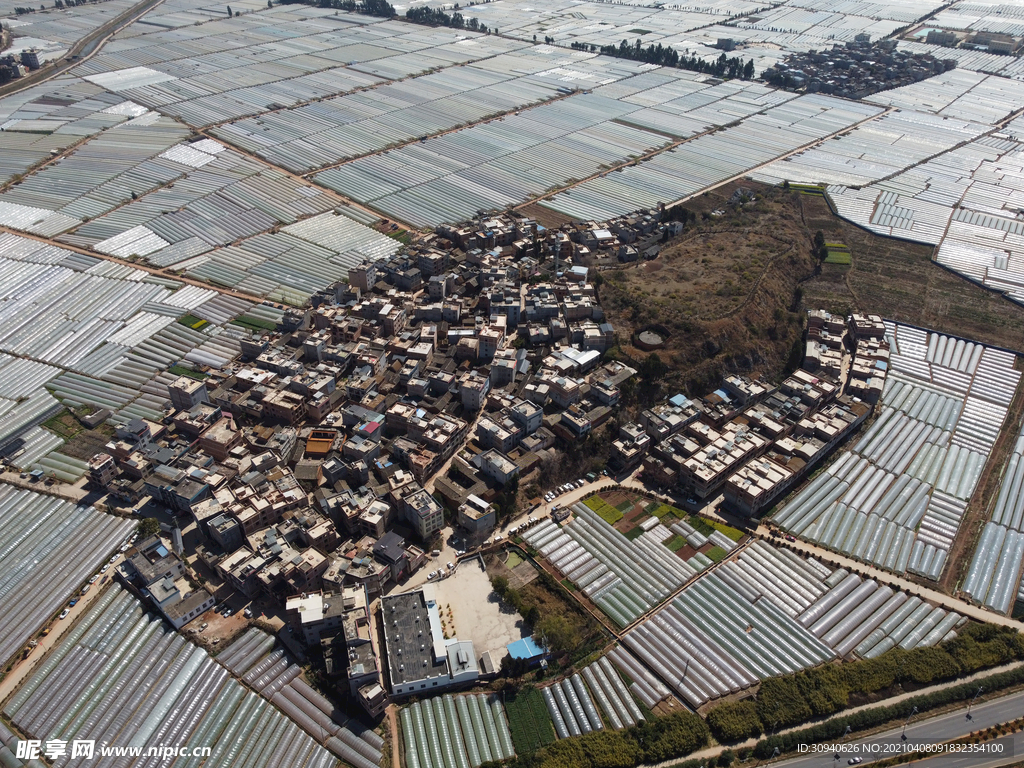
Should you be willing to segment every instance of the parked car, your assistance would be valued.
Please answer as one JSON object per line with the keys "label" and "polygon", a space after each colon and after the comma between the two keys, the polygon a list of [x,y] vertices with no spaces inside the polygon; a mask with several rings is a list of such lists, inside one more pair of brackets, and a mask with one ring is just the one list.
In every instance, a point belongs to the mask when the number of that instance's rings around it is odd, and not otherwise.
{"label": "parked car", "polygon": [[72,599],[69,603],[69,607],[74,607],[77,603],[79,599],[77,597]]}
{"label": "parked car", "polygon": [[95,583],[100,577],[100,576],[101,575],[98,574],[94,575],[89,579],[88,584],[91,585]]}
{"label": "parked car", "polygon": [[244,609],[244,617],[247,618],[252,618],[253,614],[253,612],[251,608],[248,607]]}
{"label": "parked car", "polygon": [[84,596],[90,589],[92,584],[88,584],[82,589],[80,594]]}
{"label": "parked car", "polygon": [[788,541],[793,542],[797,541],[795,537],[791,535],[788,535],[784,538]]}
{"label": "parked car", "polygon": [[60,620],[61,620],[65,618],[69,615],[71,609],[65,608],[60,614],[58,618]]}
{"label": "parked car", "polygon": [[209,625],[208,622],[204,622],[200,625],[199,630],[200,632],[204,631]]}
{"label": "parked car", "polygon": [[106,571],[110,569],[110,564],[108,563],[104,564],[101,568],[101,573],[106,573]]}
{"label": "parked car", "polygon": [[116,562],[119,556],[115,554],[109,559],[108,564],[112,564]]}
{"label": "parked car", "polygon": [[452,562],[449,561],[447,564],[448,569],[450,570],[454,570],[455,566]]}

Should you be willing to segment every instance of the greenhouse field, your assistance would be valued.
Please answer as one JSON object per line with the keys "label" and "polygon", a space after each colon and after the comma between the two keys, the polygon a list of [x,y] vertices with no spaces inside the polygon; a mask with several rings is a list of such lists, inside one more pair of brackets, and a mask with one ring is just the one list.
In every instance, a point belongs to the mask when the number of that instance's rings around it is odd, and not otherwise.
{"label": "greenhouse field", "polygon": [[[891,348],[890,370],[880,404],[880,415],[857,443],[785,504],[772,520],[784,530],[843,554],[900,574],[909,572],[938,581],[966,509],[997,438],[1021,376],[1010,353],[967,341],[900,325],[888,325]],[[998,601],[1005,613],[1010,587],[1001,584]],[[1010,549],[1017,552],[1016,536]]]}

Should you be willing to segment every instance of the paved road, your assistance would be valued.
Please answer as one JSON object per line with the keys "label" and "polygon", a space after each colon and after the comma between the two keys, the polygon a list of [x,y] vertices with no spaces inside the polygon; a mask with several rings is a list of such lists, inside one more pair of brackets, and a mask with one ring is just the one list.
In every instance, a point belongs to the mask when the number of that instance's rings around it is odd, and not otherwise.
{"label": "paved road", "polygon": [[[1024,692],[1019,692],[1008,696],[987,701],[981,698],[971,709],[971,720],[966,719],[967,706],[946,714],[916,722],[912,720],[906,728],[906,744],[933,744],[945,742],[990,727],[1019,718],[1024,712]],[[848,757],[863,756],[865,767],[870,762],[899,754],[893,751],[905,742],[901,741],[902,727],[861,739],[850,739],[844,746],[843,756],[838,765],[846,765]],[[775,763],[772,765],[788,768],[837,768],[832,752],[812,754]],[[952,762],[948,765],[937,758],[932,758],[927,761],[929,768],[952,768]],[[960,765],[977,765],[986,760],[976,757],[976,762],[955,764]],[[941,759],[953,761],[952,756]]]}
{"label": "paved road", "polygon": [[0,96],[7,96],[48,81],[87,61],[99,52],[111,36],[136,20],[163,2],[163,0],[143,0],[96,29],[74,43],[67,53],[64,60],[54,64],[44,66],[23,78],[8,83],[0,88]]}
{"label": "paved road", "polygon": [[[84,596],[74,592],[70,593],[66,596],[66,602],[77,596],[78,600],[75,606],[69,608],[69,614],[64,620],[56,619],[50,625],[50,632],[44,637],[38,639],[38,645],[31,650],[27,658],[19,660],[12,670],[0,682],[0,703],[4,702],[30,675],[38,664],[46,658],[49,652],[70,630],[91,606],[94,601],[112,585],[114,568],[118,566],[123,558],[123,554],[118,553],[117,559],[104,575],[106,579],[105,583],[95,585]],[[101,566],[97,566],[97,574]]]}
{"label": "paved road", "polygon": [[1019,731],[1011,736],[1001,738],[995,743],[1003,745],[1003,752],[988,754],[983,753],[938,755],[930,758],[914,761],[909,765],[915,765],[924,768],[990,768],[1014,764],[1020,765],[1024,755],[1024,731]]}

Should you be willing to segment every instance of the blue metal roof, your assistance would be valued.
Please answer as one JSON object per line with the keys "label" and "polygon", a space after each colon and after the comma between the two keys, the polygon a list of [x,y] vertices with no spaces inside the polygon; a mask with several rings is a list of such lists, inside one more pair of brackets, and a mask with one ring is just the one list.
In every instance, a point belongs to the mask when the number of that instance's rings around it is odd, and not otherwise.
{"label": "blue metal roof", "polygon": [[510,655],[514,659],[532,659],[545,654],[545,651],[534,641],[532,637],[527,637],[509,644],[506,647]]}

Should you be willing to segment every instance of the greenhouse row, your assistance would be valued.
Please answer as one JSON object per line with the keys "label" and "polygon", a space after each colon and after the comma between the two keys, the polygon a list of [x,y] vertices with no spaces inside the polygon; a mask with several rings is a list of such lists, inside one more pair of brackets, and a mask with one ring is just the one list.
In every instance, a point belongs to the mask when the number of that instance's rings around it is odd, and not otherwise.
{"label": "greenhouse row", "polygon": [[0,593],[0,614],[5,618],[0,624],[0,662],[5,662],[74,596],[93,572],[135,529],[133,521],[104,515],[93,508],[74,504],[54,497],[3,485],[0,489],[0,525],[5,533],[0,546],[0,571],[5,574],[4,588]]}
{"label": "greenhouse row", "polygon": [[119,95],[107,92],[98,86],[69,76],[63,76],[0,99],[0,124],[5,125],[0,135],[0,180],[5,182],[14,176],[22,174],[38,163],[50,158],[53,150],[61,151],[89,136],[94,135],[138,115],[129,113],[121,107],[125,100]]}
{"label": "greenhouse row", "polygon": [[256,628],[251,628],[215,659],[247,685],[280,710],[315,740],[354,768],[375,768],[380,764],[383,739],[356,720],[351,720],[328,700],[300,678],[301,668],[287,657],[283,648],[274,649],[276,639]]}
{"label": "greenhouse row", "polygon": [[722,563],[717,572],[720,578],[753,602],[757,595],[768,596],[788,615],[794,617],[806,610],[832,585],[828,582],[832,574],[828,568],[816,560],[803,558],[789,550],[776,548],[761,540],[756,540],[740,551],[739,555]]}
{"label": "greenhouse row", "polygon": [[[601,661],[608,658],[631,682],[627,689],[649,709],[653,709],[660,701],[672,695],[670,691],[660,679],[654,675],[629,652],[621,645],[615,645],[609,653]],[[613,673],[618,675],[618,671],[606,668],[606,673],[610,679]]]}
{"label": "greenhouse row", "polygon": [[731,587],[716,570],[689,585],[673,602],[622,637],[623,644],[689,705],[695,708],[709,700],[749,686],[757,680],[817,665],[834,657],[831,650],[778,607],[770,598],[751,603],[744,594]]}
{"label": "greenhouse row", "polygon": [[767,183],[779,184],[784,180],[814,184],[827,179],[829,183],[850,186],[863,186],[900,172],[909,166],[976,138],[987,131],[989,127],[967,119],[949,119],[921,111],[906,110],[885,114],[854,129],[836,140],[823,143],[758,171],[753,177]]}
{"label": "greenhouse row", "polygon": [[626,626],[677,589],[695,574],[696,570],[677,557],[657,539],[644,536],[630,540],[581,503],[573,506],[576,516],[571,523],[563,527],[547,520],[528,530],[525,536],[526,541],[551,563],[620,626]]}
{"label": "greenhouse row", "polygon": [[[210,140],[202,140],[186,147],[208,159],[199,167],[191,156],[176,155],[142,160],[138,171],[149,179],[149,171],[140,166],[168,166],[163,185],[154,184],[135,199],[105,215],[99,215],[62,238],[71,244],[121,256],[134,254],[155,258],[154,263],[166,262],[160,251],[173,246],[179,258],[198,249],[196,238],[210,248],[255,235],[277,225],[293,223],[301,217],[326,212],[338,205],[338,199],[324,190],[301,183],[289,176]],[[124,199],[131,194],[119,176],[112,181]],[[58,170],[61,164],[50,167]]]}
{"label": "greenhouse row", "polygon": [[1011,34],[1024,34],[1024,21],[1021,17],[1018,9],[1007,6],[1005,10],[999,6],[963,4],[955,4],[939,11],[931,22],[946,28],[967,31],[987,31]]}
{"label": "greenhouse row", "polygon": [[715,133],[698,137],[675,148],[657,155],[648,161],[583,183],[542,203],[546,206],[574,218],[601,220],[628,213],[640,207],[654,207],[660,202],[668,203],[682,199],[712,185],[746,173],[787,153],[815,142],[879,114],[882,108],[862,103],[843,101],[820,95],[806,95],[771,108]]}
{"label": "greenhouse row", "polygon": [[543,689],[542,693],[553,721],[557,736],[562,739],[585,734],[604,729],[604,724],[581,676],[577,673]]}
{"label": "greenhouse row", "polygon": [[316,174],[312,180],[395,218],[420,227],[474,218],[477,210],[503,209],[572,180],[587,177],[604,167],[623,162],[668,144],[665,136],[624,125],[616,119],[636,110],[635,106],[592,94],[581,94],[490,122],[481,124],[383,154],[366,157]]}
{"label": "greenhouse row", "polygon": [[[60,411],[63,405],[100,407],[112,410],[111,423],[124,423],[135,417],[160,419],[168,403],[167,385],[175,378],[164,371],[174,364],[222,367],[239,355],[246,329],[225,324],[238,315],[276,324],[282,311],[225,296],[212,290],[155,277],[137,269],[86,256],[12,234],[0,234],[0,273],[10,277],[16,289],[0,312],[6,318],[0,338],[0,372],[0,445],[15,465],[23,469],[38,469],[72,483],[87,469],[83,461],[59,453],[64,441],[37,426]],[[188,311],[208,322],[198,330],[174,321]]]}
{"label": "greenhouse row", "polygon": [[515,0],[497,5],[480,3],[467,10],[467,15],[479,18],[481,23],[500,29],[502,33],[526,40],[547,35],[552,36],[567,48],[575,41],[598,45],[617,44],[638,28],[647,31],[643,38],[645,43],[686,43],[686,32],[701,28],[734,14],[753,12],[762,8],[763,4],[742,0],[728,4],[715,0],[692,3],[675,2],[653,7],[639,3],[569,2],[557,1],[545,6],[543,14],[538,14],[534,5],[524,0]]}
{"label": "greenhouse row", "polygon": [[[82,8],[68,18],[69,14],[56,10],[51,14],[32,14],[28,36],[42,40],[49,44],[56,43],[61,45],[55,52],[59,58],[72,43],[134,6],[129,0],[113,0],[110,5],[88,6]],[[14,14],[14,4],[12,3],[2,10],[4,14]],[[52,45],[44,45],[44,49],[51,49]]]}
{"label": "greenhouse row", "polygon": [[496,695],[471,694],[440,696],[417,701],[402,709],[400,717],[406,768],[476,768],[484,762],[505,760],[515,756],[512,741],[504,710]]}
{"label": "greenhouse row", "polygon": [[901,326],[891,326],[891,369],[881,401],[880,415],[855,445],[797,494],[774,517],[776,524],[795,534],[843,554],[898,573],[911,572],[937,581],[967,507],[997,437],[1021,374],[1013,370],[1013,355],[968,341]]}
{"label": "greenhouse row", "polygon": [[[214,135],[293,172],[304,173],[328,165],[452,129],[564,95],[568,72],[562,64],[563,54],[553,47],[541,46],[494,57],[468,66],[451,68],[367,90],[235,122],[213,130]],[[639,65],[601,56],[574,63],[579,85],[604,82],[634,75],[640,69]]]}
{"label": "greenhouse row", "polygon": [[922,81],[883,91],[870,96],[866,100],[905,111],[932,112],[939,116],[956,120],[969,120],[991,126],[996,125],[1018,110],[1024,95],[1024,81],[956,68]]}
{"label": "greenhouse row", "polygon": [[593,696],[611,727],[616,730],[635,725],[644,719],[641,711],[627,689],[621,677],[606,656],[582,670],[582,674]]}
{"label": "greenhouse row", "polygon": [[[1018,117],[997,134],[986,133],[967,144],[953,149],[880,183],[856,189],[836,185],[827,190],[839,214],[874,232],[937,245],[936,261],[951,269],[1019,301],[1024,301],[1024,255],[1021,244],[1022,224],[1014,218],[998,213],[1009,209],[1024,189],[1024,164],[1020,162],[1022,118]],[[984,105],[970,104],[969,110],[984,116]],[[1006,107],[996,96],[997,111]],[[1000,84],[1010,82],[1000,78],[992,78]],[[1020,88],[1019,76],[1013,87]],[[953,70],[966,76],[975,74]]]}
{"label": "greenhouse row", "polygon": [[[208,33],[188,41],[193,45],[183,45],[175,31],[159,31],[132,41],[133,46],[107,45],[100,56],[76,69],[76,73],[94,80],[109,72],[143,66],[166,75],[164,80],[118,90],[122,96],[200,127],[322,99],[426,71],[450,67],[521,48],[525,44],[466,31],[409,27],[402,23],[346,14],[322,16],[312,25],[309,20],[290,20],[275,9],[262,9],[260,14],[199,28]],[[266,24],[280,24],[272,40],[266,37]]]}
{"label": "greenhouse row", "polygon": [[1016,601],[1024,601],[1024,503],[1024,432],[1017,436],[1013,451],[1008,459],[990,519],[986,524],[978,541],[969,570],[961,588],[965,596],[999,613],[1006,614],[1011,612]]}
{"label": "greenhouse row", "polygon": [[1,721],[0,723],[0,763],[9,768],[45,768],[44,764],[39,760],[35,759],[27,761],[16,758],[16,753],[19,740],[14,733],[9,730]]}
{"label": "greenhouse row", "polygon": [[[3,711],[20,731],[35,739],[85,740],[144,749],[142,758],[123,758],[119,765],[153,766],[155,761],[144,754],[147,747],[164,744],[186,744],[209,746],[213,753],[207,758],[199,756],[175,757],[174,768],[198,768],[201,763],[221,766],[331,768],[338,763],[334,754],[320,746],[294,721],[237,682],[205,652],[166,627],[161,618],[145,612],[131,595],[115,585],[102,594],[41,665],[6,704]],[[87,760],[67,754],[53,762],[59,768],[89,764]]]}
{"label": "greenhouse row", "polygon": [[[636,682],[634,691],[649,707],[665,696],[670,688],[692,707],[747,688],[765,678],[814,666],[833,658],[874,657],[897,645],[905,649],[930,646],[953,637],[966,618],[842,569],[832,570],[821,563],[759,541],[754,543],[704,577],[685,587],[677,598],[622,637],[623,648],[611,657]],[[657,686],[644,676],[646,668],[658,674]]]}
{"label": "greenhouse row", "polygon": [[860,657],[873,658],[896,646],[906,649],[931,646],[954,637],[954,629],[966,623],[967,619],[953,612],[929,605],[916,596],[881,586],[873,580],[863,580],[855,574],[848,574],[837,583],[816,603],[798,617],[798,621],[832,648],[840,657],[849,657],[853,651]]}
{"label": "greenhouse row", "polygon": [[[163,152],[186,139],[189,133],[187,128],[169,118],[147,113],[108,130],[88,140],[64,157],[25,177],[21,182],[0,194],[0,203],[50,211],[67,222],[62,229],[69,229],[87,218],[98,217],[124,204],[184,175],[185,168],[179,164],[156,158]],[[9,226],[38,232],[38,228],[24,226],[6,219]],[[44,233],[53,236],[56,230]]]}

